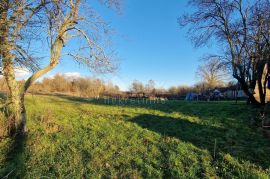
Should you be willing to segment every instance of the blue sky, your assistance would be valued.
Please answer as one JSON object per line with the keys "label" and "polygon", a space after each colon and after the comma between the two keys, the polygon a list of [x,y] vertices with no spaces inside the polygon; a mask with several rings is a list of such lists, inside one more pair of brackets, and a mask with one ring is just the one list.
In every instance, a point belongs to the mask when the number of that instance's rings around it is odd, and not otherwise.
{"label": "blue sky", "polygon": [[[124,0],[121,16],[110,9],[98,4],[96,0],[91,0],[88,2],[93,4],[96,9],[111,26],[115,32],[113,39],[113,47],[116,51],[120,60],[119,70],[115,74],[96,76],[108,80],[118,85],[124,90],[128,89],[129,85],[136,79],[145,83],[151,79],[155,81],[157,86],[166,88],[175,85],[193,85],[196,81],[195,73],[197,67],[200,62],[199,58],[208,53],[217,53],[216,48],[205,47],[195,49],[187,37],[186,29],[181,29],[177,23],[177,18],[181,16],[184,12],[188,12],[192,10],[188,8],[186,0]],[[47,75],[48,76],[60,72],[66,73],[68,72],[79,73],[83,76],[94,76],[91,72],[85,68],[78,65],[68,60],[63,60],[58,67]]]}

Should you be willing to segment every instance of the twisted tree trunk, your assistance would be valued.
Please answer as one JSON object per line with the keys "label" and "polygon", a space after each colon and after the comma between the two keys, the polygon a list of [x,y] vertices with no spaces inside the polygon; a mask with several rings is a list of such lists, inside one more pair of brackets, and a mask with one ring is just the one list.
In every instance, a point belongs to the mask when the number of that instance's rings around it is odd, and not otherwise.
{"label": "twisted tree trunk", "polygon": [[25,123],[26,125],[26,113],[24,103],[24,93],[21,93],[21,89],[19,84],[16,80],[15,78],[15,74],[12,61],[13,61],[12,57],[7,53],[3,53],[8,55],[3,55],[3,62],[5,78],[7,85],[9,89],[8,99],[7,99],[9,102],[7,107],[8,123],[8,131],[9,135],[14,135],[17,131],[20,132],[24,133],[26,130]]}
{"label": "twisted tree trunk", "polygon": [[[83,18],[78,18],[78,14],[79,10],[80,0],[75,1],[77,2],[70,1],[70,6],[66,6],[69,10],[66,14],[64,19],[59,20],[59,27],[57,24],[55,30],[53,26],[49,26],[49,32],[48,36],[50,40],[50,57],[49,64],[43,68],[37,71],[29,78],[28,78],[23,86],[16,80],[15,75],[15,71],[16,65],[14,62],[16,57],[13,52],[16,48],[16,44],[8,42],[13,40],[11,39],[17,36],[17,32],[21,30],[23,25],[27,26],[26,24],[40,8],[46,4],[44,0],[40,2],[42,3],[35,8],[31,9],[31,13],[26,20],[24,19],[24,24],[16,24],[18,21],[11,21],[15,19],[12,17],[8,18],[9,8],[13,7],[12,6],[12,1],[8,0],[2,0],[0,4],[0,58],[3,62],[3,66],[4,76],[9,90],[7,107],[8,123],[9,123],[8,128],[9,134],[12,135],[18,132],[22,133],[26,132],[26,111],[25,107],[24,102],[25,95],[28,89],[37,79],[51,70],[58,64],[64,44],[71,38],[72,38],[72,34],[68,35],[69,31],[75,30],[78,32],[86,39],[90,49],[93,49],[91,41],[83,31],[76,27],[78,23],[77,20],[83,20]],[[56,12],[55,17],[50,14],[50,23],[54,21],[54,20],[58,21],[58,12]],[[58,8],[65,3],[52,1],[54,5]],[[15,35],[10,34],[14,28],[14,24],[19,26],[15,31]],[[24,10],[20,15],[15,13],[14,17],[24,14]],[[56,30],[55,34],[51,34],[51,32]],[[25,60],[30,60],[28,55]],[[22,7],[19,8],[23,9]]]}
{"label": "twisted tree trunk", "polygon": [[8,128],[7,129],[9,135],[12,136],[18,132],[23,133],[26,131],[26,112],[24,102],[24,98],[25,92],[20,85],[16,80],[15,76],[14,63],[15,56],[11,53],[12,47],[9,41],[9,27],[10,23],[8,19],[8,10],[10,5],[8,0],[1,1],[0,12],[0,56],[2,60],[3,64],[3,73],[9,90],[7,106],[2,106],[7,108]]}
{"label": "twisted tree trunk", "polygon": [[7,83],[9,90],[8,100],[10,101],[10,102],[7,108],[9,117],[8,118],[8,133],[11,135],[15,133],[19,127],[21,122],[21,114],[23,110],[22,111],[23,104],[22,99],[20,96],[20,92],[19,85],[15,78],[14,66],[13,63],[14,57],[11,53],[11,46],[9,43],[9,22],[7,17],[8,15],[9,1],[7,0],[3,0],[2,2],[1,0],[0,15],[0,53],[2,60],[3,64],[3,68],[5,79]]}

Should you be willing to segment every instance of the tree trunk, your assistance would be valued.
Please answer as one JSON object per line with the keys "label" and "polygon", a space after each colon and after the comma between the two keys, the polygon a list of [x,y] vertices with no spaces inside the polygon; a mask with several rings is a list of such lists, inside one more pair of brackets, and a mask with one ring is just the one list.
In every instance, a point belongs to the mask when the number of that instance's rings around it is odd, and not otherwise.
{"label": "tree trunk", "polygon": [[[8,19],[8,11],[10,4],[9,5],[10,0],[2,0],[0,8],[0,57],[3,62],[4,75],[6,80],[9,91],[8,99],[10,103],[8,107],[9,123],[9,133],[13,134],[17,132],[22,132],[23,134],[26,130],[26,112],[24,104],[24,96],[29,87],[40,77],[48,72],[54,68],[58,63],[61,55],[61,51],[64,46],[64,42],[68,40],[67,32],[72,29],[74,29],[73,25],[77,24],[76,19],[77,21],[78,10],[80,1],[78,0],[74,6],[70,11],[59,28],[58,33],[54,40],[51,42],[50,53],[50,63],[45,67],[35,72],[32,76],[28,78],[23,86],[18,83],[15,78],[15,74],[14,70],[15,66],[14,62],[15,56],[12,52],[12,46],[9,42],[9,31],[13,28]],[[81,30],[76,28],[80,33],[84,33]],[[83,35],[87,38],[85,34]]]}
{"label": "tree trunk", "polygon": [[266,102],[267,90],[267,82],[269,71],[269,67],[268,63],[269,62],[265,63],[263,71],[262,79],[263,81],[263,93],[265,104],[267,101]]}
{"label": "tree trunk", "polygon": [[10,103],[7,108],[8,122],[8,131],[9,135],[13,135],[18,132],[25,132],[25,116],[26,116],[24,104],[24,94],[22,97],[21,92],[21,91],[19,83],[17,82],[15,78],[14,63],[14,56],[11,52],[12,48],[9,42],[9,23],[7,17],[8,12],[9,2],[8,0],[3,0],[2,2],[1,0],[0,15],[0,55],[2,59],[3,65],[4,76],[9,90],[8,99],[7,99]]}
{"label": "tree trunk", "polygon": [[240,84],[242,89],[248,97],[251,104],[256,105],[260,105],[260,102],[257,101],[253,94],[249,89],[248,85],[246,84],[245,80],[244,80],[240,78],[236,78]]}
{"label": "tree trunk", "polygon": [[266,90],[268,71],[268,63],[265,63],[261,64],[259,69],[257,70],[259,70],[258,81],[258,88],[260,100],[261,104],[264,105],[266,104]]}
{"label": "tree trunk", "polygon": [[10,136],[17,134],[15,133],[20,133],[22,134],[26,132],[26,112],[24,102],[24,95],[22,98],[20,95],[12,98],[11,99],[11,103],[8,107],[9,114],[8,121],[9,125],[8,126],[8,132]]}
{"label": "tree trunk", "polygon": [[266,96],[263,89],[264,88],[262,83],[262,79],[258,79],[258,89],[259,93],[260,103],[263,105],[265,105],[265,98]]}

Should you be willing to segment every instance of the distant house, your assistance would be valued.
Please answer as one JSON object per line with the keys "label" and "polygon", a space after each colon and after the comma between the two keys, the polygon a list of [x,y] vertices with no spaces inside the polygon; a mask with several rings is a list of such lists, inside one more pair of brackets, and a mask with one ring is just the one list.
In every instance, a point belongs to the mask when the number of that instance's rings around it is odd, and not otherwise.
{"label": "distant house", "polygon": [[229,99],[241,98],[243,99],[247,98],[247,97],[244,92],[239,86],[235,85],[228,87],[223,87],[217,88],[210,90],[203,94],[204,97],[210,100],[214,100]]}
{"label": "distant house", "polygon": [[[223,92],[224,98],[231,99],[235,99],[236,97],[239,98],[248,98],[248,97],[243,90],[239,86],[235,85],[236,86],[226,87],[228,88],[223,88],[221,91]],[[257,84],[254,91],[254,95],[257,100],[260,101],[258,86]],[[267,89],[266,92],[266,102],[270,102],[270,89]]]}
{"label": "distant house", "polygon": [[232,86],[228,88],[223,92],[224,98],[230,99],[241,98],[247,98],[247,96],[243,90],[237,86],[235,85],[236,86]]}

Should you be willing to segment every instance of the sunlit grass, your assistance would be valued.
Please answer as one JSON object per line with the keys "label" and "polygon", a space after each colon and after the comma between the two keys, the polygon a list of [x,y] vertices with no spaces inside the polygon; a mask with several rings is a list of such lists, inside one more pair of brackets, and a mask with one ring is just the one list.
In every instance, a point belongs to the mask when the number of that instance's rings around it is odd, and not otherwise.
{"label": "sunlit grass", "polygon": [[5,139],[0,141],[0,176],[5,176],[25,178],[148,178],[208,178],[212,177],[231,178],[267,178],[270,174],[270,144],[269,139],[264,138],[260,129],[251,125],[250,121],[257,112],[243,103],[237,104],[233,102],[197,102],[169,101],[164,103],[141,105],[130,104],[126,105],[108,105],[101,102],[85,100],[78,98],[43,96],[27,96],[28,130],[27,136],[16,138],[17,142],[14,148],[13,140]]}

